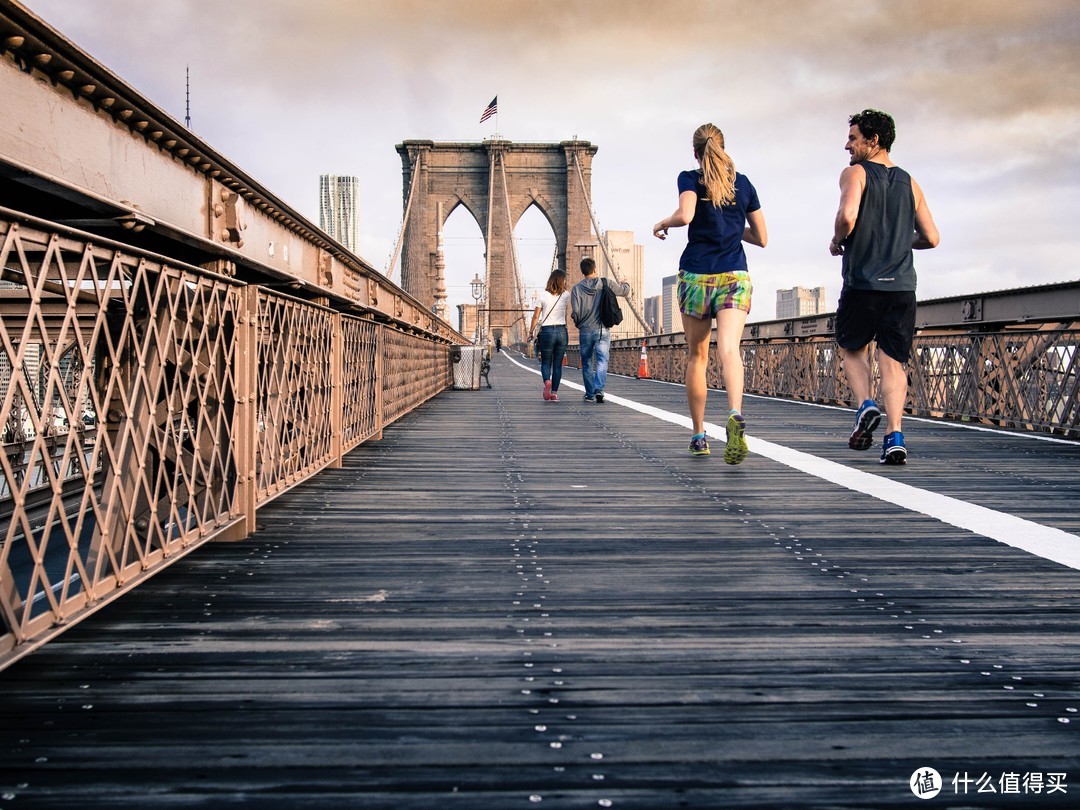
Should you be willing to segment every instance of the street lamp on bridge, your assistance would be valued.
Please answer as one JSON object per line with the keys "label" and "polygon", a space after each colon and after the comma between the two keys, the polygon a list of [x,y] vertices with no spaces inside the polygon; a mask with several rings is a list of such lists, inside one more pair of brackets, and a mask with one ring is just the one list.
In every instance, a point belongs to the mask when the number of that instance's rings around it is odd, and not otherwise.
{"label": "street lamp on bridge", "polygon": [[477,324],[477,342],[483,345],[484,339],[483,323],[481,317],[480,301],[484,297],[486,284],[476,273],[474,278],[470,283],[471,294],[475,302],[475,309]]}

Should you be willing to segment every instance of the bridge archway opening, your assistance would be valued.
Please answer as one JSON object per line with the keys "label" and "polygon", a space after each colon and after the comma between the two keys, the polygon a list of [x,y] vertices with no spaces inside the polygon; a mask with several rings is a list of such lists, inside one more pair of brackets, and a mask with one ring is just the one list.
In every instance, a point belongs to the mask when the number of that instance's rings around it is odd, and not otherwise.
{"label": "bridge archway opening", "polygon": [[[539,295],[545,287],[553,267],[558,266],[557,240],[551,223],[541,210],[535,204],[529,206],[518,220],[514,230],[514,239],[525,295],[523,306],[525,329],[531,324],[532,311],[539,303]],[[569,284],[573,283],[572,278],[568,278]]]}
{"label": "bridge archway opening", "polygon": [[477,301],[472,297],[471,282],[476,275],[483,279],[485,275],[485,242],[482,230],[476,219],[465,205],[458,205],[450,213],[442,227],[443,250],[445,266],[444,274],[449,320],[470,340],[476,339],[476,315]]}

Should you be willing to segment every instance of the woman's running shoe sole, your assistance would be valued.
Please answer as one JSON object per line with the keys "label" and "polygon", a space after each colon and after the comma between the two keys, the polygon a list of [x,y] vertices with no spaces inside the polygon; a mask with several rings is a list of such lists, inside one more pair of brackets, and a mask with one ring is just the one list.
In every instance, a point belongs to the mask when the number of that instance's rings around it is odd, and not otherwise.
{"label": "woman's running shoe sole", "polygon": [[741,414],[732,414],[729,418],[727,425],[727,443],[724,454],[725,462],[733,465],[741,463],[748,454],[748,448],[745,438],[745,420]]}

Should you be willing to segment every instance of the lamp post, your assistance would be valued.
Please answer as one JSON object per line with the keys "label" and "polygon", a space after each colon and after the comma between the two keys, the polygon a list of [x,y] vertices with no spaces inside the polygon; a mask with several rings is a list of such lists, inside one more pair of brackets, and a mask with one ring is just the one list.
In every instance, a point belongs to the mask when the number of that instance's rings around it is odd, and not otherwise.
{"label": "lamp post", "polygon": [[480,301],[484,297],[486,284],[476,273],[470,284],[471,293],[476,303],[477,335],[477,342],[482,345],[484,341],[484,333],[483,324],[480,306]]}

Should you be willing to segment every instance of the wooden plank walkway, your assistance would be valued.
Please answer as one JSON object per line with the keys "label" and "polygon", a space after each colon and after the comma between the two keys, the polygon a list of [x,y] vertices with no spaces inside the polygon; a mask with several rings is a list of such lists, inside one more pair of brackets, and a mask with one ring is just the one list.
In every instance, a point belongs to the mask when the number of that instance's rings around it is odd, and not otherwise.
{"label": "wooden plank walkway", "polygon": [[[345,466],[292,490],[260,514],[260,532],[247,542],[203,548],[0,675],[0,810],[27,808],[728,808],[885,808],[918,805],[908,779],[929,767],[943,775],[944,789],[927,807],[1076,807],[1080,802],[1080,572],[754,454],[739,468],[685,453],[688,430],[618,404],[590,405],[565,384],[561,403],[543,403],[536,374],[500,355],[492,371],[493,390],[446,392],[348,456]],[[845,449],[849,412],[753,397],[746,406],[752,436],[856,469],[1080,535],[1080,446],[916,421],[906,424],[913,461],[907,468],[880,468],[875,450],[860,455]],[[682,388],[614,377],[608,393],[682,415]],[[713,393],[710,412],[718,422],[724,398]]]}

